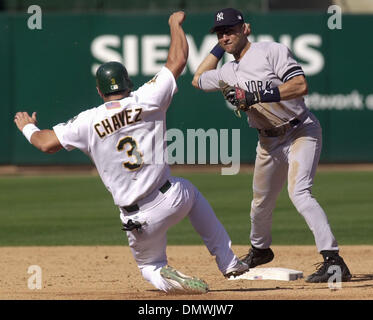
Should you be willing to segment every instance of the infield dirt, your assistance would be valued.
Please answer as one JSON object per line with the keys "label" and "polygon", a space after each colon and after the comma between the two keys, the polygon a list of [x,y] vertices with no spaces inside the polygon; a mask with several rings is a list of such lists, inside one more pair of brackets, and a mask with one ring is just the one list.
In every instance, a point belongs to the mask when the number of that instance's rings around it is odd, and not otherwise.
{"label": "infield dirt", "polygon": [[[327,284],[310,284],[301,279],[295,281],[243,280],[226,280],[217,269],[214,259],[203,246],[169,246],[167,250],[170,264],[184,273],[200,277],[207,281],[211,291],[203,295],[168,295],[155,289],[143,279],[135,263],[129,248],[125,246],[98,246],[94,247],[62,246],[60,247],[0,247],[0,265],[1,275],[0,282],[0,299],[25,300],[34,299],[83,300],[87,299],[112,300],[167,300],[171,299],[184,300],[192,299],[197,300],[284,300],[343,299],[354,300],[373,299],[373,246],[341,246],[341,253],[353,275],[352,281],[342,284],[342,288],[334,291],[330,290]],[[265,267],[284,267],[303,271],[305,277],[316,270],[313,264],[322,261],[314,246],[272,246],[276,258]],[[28,288],[29,278],[33,275],[28,273],[28,268],[32,265],[40,266],[42,273],[41,283],[43,288],[32,290]],[[247,251],[247,246],[232,246],[237,255],[244,255]]]}

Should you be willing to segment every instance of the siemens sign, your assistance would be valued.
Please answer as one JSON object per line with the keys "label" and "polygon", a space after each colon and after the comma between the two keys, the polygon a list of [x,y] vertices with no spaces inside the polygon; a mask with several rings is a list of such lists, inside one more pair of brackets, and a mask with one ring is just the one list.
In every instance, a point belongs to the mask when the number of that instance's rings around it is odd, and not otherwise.
{"label": "siemens sign", "polygon": [[[127,35],[121,36],[110,34],[106,34],[96,37],[91,44],[91,53],[97,62],[92,65],[92,74],[94,74],[100,64],[109,61],[115,61],[122,62],[126,67],[130,76],[138,76],[136,75],[151,76],[158,72],[167,59],[168,49],[170,42],[170,35]],[[306,75],[311,76],[320,73],[324,66],[324,57],[320,50],[322,43],[322,37],[317,34],[304,34],[293,38],[291,35],[283,34],[278,39],[274,39],[271,35],[265,35],[249,36],[251,42],[270,41],[277,41],[284,44],[290,48],[300,63]],[[189,56],[187,66],[184,72],[188,71],[193,74],[196,70],[199,64],[210,51],[212,47],[216,44],[217,40],[215,35],[208,35],[204,37],[199,48],[196,44],[192,35],[187,35],[189,46]],[[226,61],[233,59],[233,56],[226,54],[223,60]]]}

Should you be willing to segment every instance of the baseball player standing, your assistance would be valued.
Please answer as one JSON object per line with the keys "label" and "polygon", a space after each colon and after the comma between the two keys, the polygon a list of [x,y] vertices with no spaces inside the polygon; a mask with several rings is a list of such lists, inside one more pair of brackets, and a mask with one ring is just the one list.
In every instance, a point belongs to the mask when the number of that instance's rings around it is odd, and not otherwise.
{"label": "baseball player standing", "polygon": [[165,139],[166,125],[166,112],[177,89],[176,81],[186,64],[188,53],[188,46],[182,25],[186,15],[181,11],[172,14],[169,19],[171,41],[166,64],[155,77],[135,91],[131,93],[132,83],[124,66],[117,62],[109,62],[100,66],[96,74],[98,92],[105,103],[98,107],[87,110],[65,123],[58,124],[51,130],[39,130],[36,126],[36,112],[31,117],[25,112],[18,112],[15,116],[15,123],[32,144],[43,152],[53,153],[63,148],[70,150],[77,148],[87,154],[93,161],[103,182],[112,195],[115,203],[119,208],[123,228],[127,233],[130,248],[144,278],[154,285],[157,289],[167,292],[204,293],[208,292],[208,286],[203,280],[187,276],[167,265],[166,246],[166,233],[169,228],[187,216],[205,243],[210,253],[215,256],[218,267],[225,277],[240,275],[248,270],[248,266],[237,258],[232,251],[230,238],[208,203],[199,191],[187,180],[171,176],[169,167],[165,160],[167,156]]}
{"label": "baseball player standing", "polygon": [[[216,11],[213,28],[209,31],[217,35],[218,43],[200,65],[195,73],[192,84],[197,88],[207,91],[215,91],[221,89],[225,98],[236,107],[237,112],[246,111],[249,126],[257,129],[259,140],[257,145],[253,184],[253,199],[251,203],[251,249],[243,260],[252,268],[269,262],[275,257],[270,247],[272,241],[271,234],[272,214],[277,198],[287,179],[289,197],[299,213],[305,218],[306,222],[313,233],[318,251],[322,254],[324,261],[316,271],[305,280],[309,282],[327,282],[335,269],[331,271],[330,266],[340,266],[342,281],[348,281],[352,277],[349,270],[339,253],[339,249],[330,227],[325,213],[311,193],[313,182],[321,151],[322,131],[317,119],[305,105],[303,96],[307,94],[307,83],[302,68],[295,60],[289,49],[280,43],[270,42],[251,43],[247,38],[251,32],[250,25],[245,23],[241,12],[232,8]],[[218,63],[226,51],[234,56],[234,61],[225,63],[221,68],[217,68]]]}

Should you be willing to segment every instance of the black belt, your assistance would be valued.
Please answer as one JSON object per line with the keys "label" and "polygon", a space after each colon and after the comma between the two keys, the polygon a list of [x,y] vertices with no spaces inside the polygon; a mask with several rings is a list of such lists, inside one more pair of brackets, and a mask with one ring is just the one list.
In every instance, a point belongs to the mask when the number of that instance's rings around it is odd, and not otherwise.
{"label": "black belt", "polygon": [[286,133],[287,130],[297,125],[301,122],[299,119],[295,118],[296,119],[293,119],[284,125],[276,128],[268,129],[257,129],[260,135],[268,137],[275,137],[280,136]]}
{"label": "black belt", "polygon": [[[130,212],[134,212],[139,210],[139,208],[138,204],[134,204],[129,206],[124,207],[120,207],[123,209],[130,213]],[[171,184],[169,180],[167,180],[159,189],[160,192],[164,194],[171,186]]]}

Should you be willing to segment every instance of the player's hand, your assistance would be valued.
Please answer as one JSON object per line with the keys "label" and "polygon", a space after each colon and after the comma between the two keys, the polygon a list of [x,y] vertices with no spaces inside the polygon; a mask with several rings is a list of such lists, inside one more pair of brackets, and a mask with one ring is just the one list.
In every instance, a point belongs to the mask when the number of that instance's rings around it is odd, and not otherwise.
{"label": "player's hand", "polygon": [[171,15],[168,22],[171,27],[172,24],[176,24],[181,25],[185,19],[186,15],[185,12],[181,11],[177,11],[179,12],[175,12],[172,14]]}
{"label": "player's hand", "polygon": [[37,124],[36,113],[37,112],[33,112],[31,118],[27,112],[17,112],[14,118],[14,121],[20,131],[22,131],[25,125],[31,123],[35,125]]}

